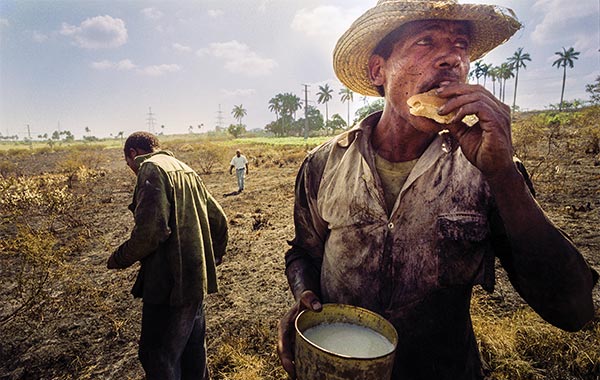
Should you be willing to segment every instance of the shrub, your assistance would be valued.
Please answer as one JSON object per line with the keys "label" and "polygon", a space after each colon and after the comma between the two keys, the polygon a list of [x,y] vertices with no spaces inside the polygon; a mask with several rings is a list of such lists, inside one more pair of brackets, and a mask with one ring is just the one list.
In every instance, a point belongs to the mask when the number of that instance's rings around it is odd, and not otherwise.
{"label": "shrub", "polygon": [[216,166],[222,166],[225,159],[225,154],[222,148],[214,144],[210,143],[203,143],[199,148],[197,153],[198,163],[202,173],[207,174],[211,174]]}
{"label": "shrub", "polygon": [[0,161],[0,176],[5,177],[14,176],[18,176],[22,175],[22,172],[16,163],[7,160],[4,160]]}

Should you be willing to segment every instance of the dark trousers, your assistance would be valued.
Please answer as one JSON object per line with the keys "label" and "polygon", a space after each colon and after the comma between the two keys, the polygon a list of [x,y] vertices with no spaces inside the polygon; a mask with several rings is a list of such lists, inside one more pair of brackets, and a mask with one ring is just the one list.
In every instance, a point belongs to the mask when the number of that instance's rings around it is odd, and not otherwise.
{"label": "dark trousers", "polygon": [[139,347],[139,358],[146,374],[146,380],[209,380],[209,375],[206,357],[205,332],[205,314],[203,302],[176,307],[168,305],[156,305],[144,303],[142,317],[142,326]]}

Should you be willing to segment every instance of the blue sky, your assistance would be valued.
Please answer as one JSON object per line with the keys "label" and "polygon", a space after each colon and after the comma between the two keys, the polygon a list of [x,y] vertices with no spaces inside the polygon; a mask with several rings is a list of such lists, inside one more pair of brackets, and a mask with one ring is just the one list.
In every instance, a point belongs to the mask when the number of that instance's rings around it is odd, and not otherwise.
{"label": "blue sky", "polygon": [[[325,113],[324,105],[315,103],[318,86],[328,83],[336,92],[329,106],[329,114],[338,113],[346,118],[346,105],[340,102],[338,91],[342,86],[334,76],[331,61],[332,51],[337,39],[358,16],[375,4],[376,0],[285,0],[109,1],[91,0],[69,1],[0,0],[0,134],[26,137],[29,129],[33,137],[58,130],[69,130],[79,138],[85,135],[86,126],[92,135],[100,137],[149,129],[149,110],[151,106],[155,131],[169,133],[186,133],[191,124],[196,132],[214,129],[221,115],[224,128],[235,121],[231,113],[234,106],[241,104],[248,112],[243,121],[249,129],[261,128],[276,118],[268,109],[268,100],[279,93],[291,92],[304,99],[303,84],[309,84],[309,102]],[[524,26],[511,40],[484,57],[483,62],[500,65],[521,46],[533,59],[520,74],[516,103],[523,109],[543,109],[560,101],[562,71],[552,66],[557,51],[571,47],[581,52],[574,68],[567,71],[566,99],[590,99],[584,88],[600,75],[600,2],[596,0],[571,1],[561,0],[497,0],[495,4],[514,9]],[[356,93],[351,112],[363,105],[365,100]],[[513,83],[508,84],[506,102],[512,103]]]}

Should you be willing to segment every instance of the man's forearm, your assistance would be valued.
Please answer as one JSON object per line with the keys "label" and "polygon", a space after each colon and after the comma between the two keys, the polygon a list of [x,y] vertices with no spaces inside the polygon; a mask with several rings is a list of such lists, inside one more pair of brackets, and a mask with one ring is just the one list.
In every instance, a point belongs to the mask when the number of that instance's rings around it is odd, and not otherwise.
{"label": "man's forearm", "polygon": [[494,178],[487,179],[495,199],[510,245],[510,257],[504,258],[511,279],[523,297],[541,316],[560,327],[567,329],[577,329],[593,316],[593,304],[591,294],[593,283],[592,271],[574,245],[550,222],[529,191],[522,176],[516,169]]}
{"label": "man's forearm", "polygon": [[306,290],[310,290],[320,297],[320,284],[319,273],[312,263],[304,259],[295,259],[288,264],[286,268],[286,274],[290,288],[296,300],[298,300],[301,294]]}

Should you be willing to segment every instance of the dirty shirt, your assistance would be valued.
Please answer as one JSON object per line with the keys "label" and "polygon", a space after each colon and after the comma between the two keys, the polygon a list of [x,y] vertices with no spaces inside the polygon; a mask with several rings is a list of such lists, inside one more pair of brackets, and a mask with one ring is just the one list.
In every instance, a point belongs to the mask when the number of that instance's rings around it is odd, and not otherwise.
{"label": "dirty shirt", "polygon": [[145,303],[166,304],[177,306],[202,301],[205,293],[212,293],[218,291],[215,258],[224,257],[228,237],[226,216],[220,205],[209,193],[200,177],[186,164],[178,160],[169,151],[159,151],[136,157],[136,162],[140,164],[133,201],[129,208],[134,213],[135,225],[129,239],[120,246],[111,258],[120,267],[125,268],[138,261],[142,263],[132,291],[134,296],[143,298]]}
{"label": "dirty shirt", "polygon": [[323,302],[351,304],[375,311],[390,321],[398,332],[399,338],[393,379],[421,379],[482,379],[481,364],[469,314],[472,287],[478,284],[491,292],[494,285],[494,243],[502,240],[503,231],[490,191],[479,170],[470,163],[449,134],[439,134],[412,168],[391,210],[387,207],[382,182],[376,170],[375,154],[370,144],[371,133],[381,114],[376,112],[358,126],[310,152],[300,169],[296,182],[296,198],[294,213],[296,235],[286,256],[286,266],[297,260],[303,260],[320,274],[320,289],[316,290]]}

